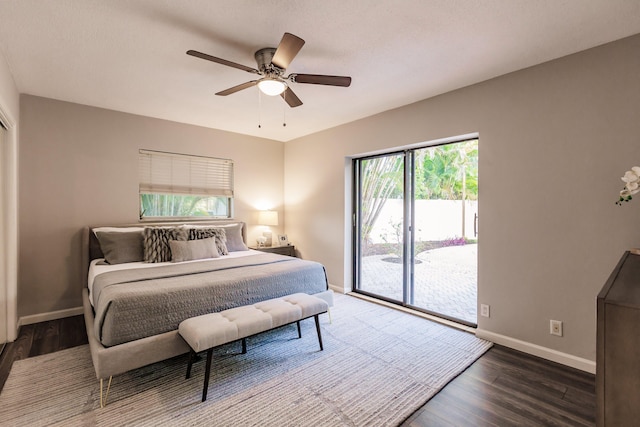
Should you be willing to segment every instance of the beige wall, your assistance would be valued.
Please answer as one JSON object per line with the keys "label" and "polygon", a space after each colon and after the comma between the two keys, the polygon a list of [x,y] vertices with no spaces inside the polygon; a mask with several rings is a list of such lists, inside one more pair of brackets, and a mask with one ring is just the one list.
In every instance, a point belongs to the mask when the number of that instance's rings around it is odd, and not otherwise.
{"label": "beige wall", "polygon": [[[346,288],[351,287],[349,207],[349,158],[363,153],[464,134],[479,132],[479,212],[481,233],[479,247],[479,302],[491,305],[491,318],[479,318],[479,329],[583,359],[595,360],[595,297],[624,250],[640,245],[640,199],[622,208],[615,205],[624,171],[640,163],[640,54],[640,36],[635,36],[342,126],[288,142],[285,146],[285,195],[286,231],[305,257],[325,263],[331,284]],[[549,318],[564,321],[564,338],[549,335]]]}
{"label": "beige wall", "polygon": [[[80,235],[82,227],[88,225],[134,223],[138,221],[138,150],[142,148],[233,159],[235,163],[235,217],[249,224],[249,242],[257,238],[257,207],[278,209],[282,219],[283,191],[283,144],[279,142],[80,105],[26,95],[22,95],[21,101],[20,193],[19,200],[20,223],[19,238],[20,246],[19,263],[18,316],[27,316],[74,308],[81,305]],[[284,229],[273,226],[274,234]]]}
{"label": "beige wall", "polygon": [[0,105],[5,113],[11,116],[16,122],[19,112],[19,93],[16,87],[8,65],[2,55],[0,53]]}

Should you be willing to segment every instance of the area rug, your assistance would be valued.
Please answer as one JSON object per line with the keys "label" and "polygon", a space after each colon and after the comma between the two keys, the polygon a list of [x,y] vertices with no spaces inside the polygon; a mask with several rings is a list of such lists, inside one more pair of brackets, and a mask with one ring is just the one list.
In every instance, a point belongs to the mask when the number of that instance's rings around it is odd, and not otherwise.
{"label": "area rug", "polygon": [[99,409],[99,388],[87,345],[15,362],[0,397],[0,423],[14,426],[198,426],[394,426],[401,423],[443,387],[491,347],[490,343],[465,332],[435,323],[416,316],[349,296],[338,295],[331,311],[332,324],[326,314],[321,316],[324,351],[319,351],[313,318],[302,322],[302,339],[298,339],[295,324],[248,339],[248,353],[242,355],[240,343],[231,343],[215,350],[207,402],[201,402],[205,361],[195,363],[190,380],[185,379],[187,356],[181,356],[114,377],[107,407]]}

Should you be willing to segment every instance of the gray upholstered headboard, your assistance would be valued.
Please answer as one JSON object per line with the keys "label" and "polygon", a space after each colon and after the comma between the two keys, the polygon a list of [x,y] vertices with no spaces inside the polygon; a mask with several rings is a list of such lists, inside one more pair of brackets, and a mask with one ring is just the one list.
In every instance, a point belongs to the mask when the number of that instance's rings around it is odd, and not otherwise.
{"label": "gray upholstered headboard", "polygon": [[82,243],[82,257],[83,255],[82,269],[83,284],[86,287],[87,276],[90,262],[95,259],[103,257],[98,240],[92,229],[100,227],[116,227],[120,228],[133,227],[158,226],[175,226],[184,224],[189,225],[208,225],[213,226],[231,224],[242,224],[242,237],[244,242],[247,243],[246,227],[246,223],[240,221],[224,220],[222,221],[218,220],[216,221],[178,222],[148,222],[132,224],[102,225],[90,226],[83,228]]}

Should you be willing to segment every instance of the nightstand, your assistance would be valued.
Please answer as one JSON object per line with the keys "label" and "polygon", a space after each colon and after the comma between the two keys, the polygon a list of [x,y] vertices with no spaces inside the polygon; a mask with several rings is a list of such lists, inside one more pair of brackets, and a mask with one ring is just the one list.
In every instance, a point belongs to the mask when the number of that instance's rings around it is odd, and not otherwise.
{"label": "nightstand", "polygon": [[264,252],[274,253],[287,256],[296,257],[295,246],[293,245],[286,246],[281,246],[259,247],[250,247],[250,249],[256,250]]}

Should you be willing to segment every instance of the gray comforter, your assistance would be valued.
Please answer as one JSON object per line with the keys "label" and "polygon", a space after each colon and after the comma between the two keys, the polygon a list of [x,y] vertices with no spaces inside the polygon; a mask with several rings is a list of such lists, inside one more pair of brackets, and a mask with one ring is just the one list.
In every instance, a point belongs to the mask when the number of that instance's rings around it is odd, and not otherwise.
{"label": "gray comforter", "polygon": [[327,290],[328,285],[324,267],[319,263],[273,254],[263,253],[245,257],[213,260],[146,268],[109,272],[96,276],[92,290],[95,314],[95,334],[104,346],[111,346],[175,330],[181,321],[188,318],[299,292],[313,294]]}

